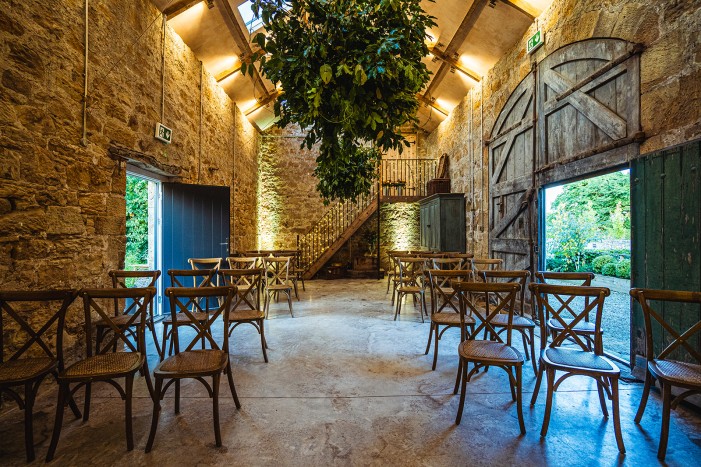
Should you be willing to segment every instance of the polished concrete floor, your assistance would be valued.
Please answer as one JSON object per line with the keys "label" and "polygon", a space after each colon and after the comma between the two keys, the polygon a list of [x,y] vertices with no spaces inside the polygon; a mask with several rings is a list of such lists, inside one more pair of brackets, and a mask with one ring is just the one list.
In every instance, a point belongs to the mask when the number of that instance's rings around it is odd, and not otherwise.
{"label": "polished concrete floor", "polygon": [[[252,327],[237,328],[231,346],[235,380],[243,408],[236,410],[224,381],[222,385],[221,419],[223,447],[215,448],[212,426],[211,403],[204,388],[197,381],[183,385],[181,414],[173,414],[172,388],[167,395],[153,452],[144,454],[153,409],[143,378],[137,380],[134,408],[135,449],[127,453],[124,433],[123,404],[114,389],[102,383],[93,390],[93,408],[88,423],[77,420],[67,411],[54,465],[403,465],[655,465],[660,423],[659,397],[653,393],[641,426],[632,423],[643,385],[625,382],[621,389],[621,410],[626,456],[618,456],[612,422],[602,418],[595,387],[585,378],[570,378],[556,394],[550,431],[544,440],[539,435],[545,399],[543,390],[534,408],[527,405],[535,382],[531,366],[525,365],[524,388],[526,435],[521,436],[505,373],[497,369],[477,375],[469,385],[462,425],[454,425],[459,397],[452,394],[457,362],[458,331],[450,329],[440,342],[438,368],[431,372],[431,354],[424,355],[429,323],[422,324],[410,301],[396,322],[383,282],[371,280],[308,282],[299,302],[294,302],[295,319],[289,316],[285,302],[274,304],[266,326],[270,363],[263,362],[258,335]],[[701,416],[682,407],[673,413],[667,463],[671,465],[699,465],[701,461]],[[0,465],[24,465],[22,412],[12,408],[0,417]],[[42,388],[35,415],[35,439],[38,459],[46,454],[54,416],[55,390],[50,386]]]}

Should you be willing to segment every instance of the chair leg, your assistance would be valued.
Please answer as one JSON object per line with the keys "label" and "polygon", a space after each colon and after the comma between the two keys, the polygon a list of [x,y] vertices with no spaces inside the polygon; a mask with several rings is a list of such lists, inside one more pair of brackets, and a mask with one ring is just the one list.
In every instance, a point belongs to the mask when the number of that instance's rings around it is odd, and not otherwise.
{"label": "chair leg", "polygon": [[652,374],[648,371],[646,371],[644,387],[642,395],[638,409],[634,420],[636,424],[639,424],[643,416],[645,410],[649,395],[653,379]]}
{"label": "chair leg", "polygon": [[657,456],[659,460],[665,460],[668,441],[670,420],[671,404],[671,385],[667,383],[662,385],[663,400],[662,419],[660,441]]}
{"label": "chair leg", "polygon": [[133,383],[134,375],[132,374],[126,377],[125,386],[125,393],[126,397],[125,404],[125,418],[126,428],[127,450],[132,451],[134,447],[133,436],[132,404],[133,387]]}
{"label": "chair leg", "polygon": [[154,345],[159,356],[159,360],[162,361],[163,359],[162,351],[158,341],[157,335],[153,321],[150,321],[147,325],[149,328],[151,332],[154,343]]}
{"label": "chair leg", "polygon": [[163,324],[162,345],[162,347],[160,352],[161,358],[160,356],[160,361],[162,361],[166,358],[166,354],[167,334],[168,326],[167,324]]}
{"label": "chair leg", "polygon": [[522,403],[522,367],[517,365],[516,370],[516,378],[517,414],[518,415],[520,431],[522,435],[526,435],[525,423],[524,423]]}
{"label": "chair leg", "polygon": [[533,392],[530,404],[531,406],[535,405],[539,392],[540,387],[542,380],[544,371],[542,361],[541,361],[538,368],[536,382]]}
{"label": "chair leg", "polygon": [[287,299],[290,313],[292,318],[294,318],[294,316],[292,306],[291,291],[287,290],[289,291],[286,291]]}
{"label": "chair leg", "polygon": [[436,326],[435,323],[431,322],[430,326],[429,337],[428,335],[428,340],[425,352],[425,355],[427,355],[430,349],[431,344],[434,330],[432,329]]}
{"label": "chair leg", "polygon": [[157,429],[161,407],[160,403],[161,399],[161,394],[163,379],[157,376],[155,378],[154,402],[151,427],[147,444],[145,450],[146,454],[150,452],[153,446]]}
{"label": "chair leg", "polygon": [[456,380],[453,393],[454,395],[458,393],[458,389],[462,378],[462,369],[463,365],[467,366],[467,362],[463,363],[463,362],[462,358],[459,358],[459,363],[457,372],[456,376]]}
{"label": "chair leg", "polygon": [[603,387],[603,384],[597,378],[597,387],[599,399],[602,410],[602,412],[604,416],[604,418],[608,419],[608,413],[606,400]]}
{"label": "chair leg", "polygon": [[215,438],[215,443],[218,448],[222,445],[220,428],[219,417],[219,390],[220,380],[221,374],[217,372],[213,377],[212,391],[213,415],[214,428]]}
{"label": "chair leg", "polygon": [[56,450],[59,439],[62,426],[64,411],[67,397],[70,397],[70,393],[68,383],[64,382],[60,382],[59,385],[58,399],[57,403],[55,420],[54,425],[53,432],[49,448],[46,457],[46,462],[50,462],[53,458]]}
{"label": "chair leg", "polygon": [[175,380],[175,414],[179,414],[180,412],[180,379]]}
{"label": "chair leg", "polygon": [[298,288],[297,284],[297,280],[295,280],[293,281],[293,285],[295,296],[295,297],[299,302]]}
{"label": "chair leg", "polygon": [[268,319],[269,301],[269,295],[267,290],[266,290],[264,298],[264,307],[265,319]]}
{"label": "chair leg", "polygon": [[463,411],[466,393],[467,373],[467,362],[463,362],[461,366],[462,366],[462,377],[460,399],[459,404],[458,411],[455,424],[459,426]]}
{"label": "chair leg", "polygon": [[302,285],[303,291],[306,291],[304,279],[302,274],[300,277],[300,278]]}
{"label": "chair leg", "polygon": [[421,293],[421,302],[423,306],[423,310],[420,310],[421,320],[422,318],[422,323],[424,323],[424,315],[428,316],[427,312],[427,308],[426,301],[425,293]]}
{"label": "chair leg", "polygon": [[531,328],[529,332],[530,342],[530,344],[531,362],[533,366],[534,374],[538,374],[538,363],[535,354],[535,335],[534,328]]}
{"label": "chair leg", "polygon": [[547,389],[546,404],[543,423],[541,430],[541,437],[545,437],[548,430],[551,413],[553,398],[554,387],[555,371],[549,368],[546,370],[547,376]]}
{"label": "chair leg", "polygon": [[25,446],[27,462],[31,462],[35,459],[35,455],[33,437],[33,409],[35,393],[32,382],[27,382],[25,385],[24,410],[25,438]]}
{"label": "chair leg", "polygon": [[400,294],[398,294],[397,298],[397,302],[395,306],[395,310],[394,319],[396,322],[397,317],[401,310],[401,298],[402,298]]}
{"label": "chair leg", "polygon": [[261,339],[262,351],[264,356],[264,360],[267,364],[268,362],[268,358],[266,348],[267,350],[267,344],[265,339],[264,330],[264,320],[259,318],[258,322],[260,333]]}
{"label": "chair leg", "polygon": [[439,326],[436,324],[434,327],[435,336],[434,349],[434,355],[433,359],[432,370],[436,370],[437,360],[438,351],[439,337]]}
{"label": "chair leg", "polygon": [[619,451],[621,454],[625,454],[625,449],[621,431],[619,403],[618,378],[610,378],[611,393],[612,405],[612,410],[613,418],[615,435]]}
{"label": "chair leg", "polygon": [[230,360],[227,364],[227,373],[228,381],[234,402],[237,409],[241,409],[241,405],[240,402],[238,398],[233,379],[232,369],[231,367]]}
{"label": "chair leg", "polygon": [[89,420],[89,416],[91,396],[91,383],[89,382],[85,384],[85,395],[83,415],[83,421],[87,421]]}

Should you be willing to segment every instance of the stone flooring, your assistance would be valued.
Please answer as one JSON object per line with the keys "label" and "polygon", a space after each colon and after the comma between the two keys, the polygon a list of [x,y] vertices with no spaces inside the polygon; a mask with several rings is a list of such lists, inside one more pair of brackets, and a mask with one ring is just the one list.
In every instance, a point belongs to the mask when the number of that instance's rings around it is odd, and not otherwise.
{"label": "stone flooring", "polygon": [[[458,331],[448,330],[440,343],[437,371],[431,371],[432,354],[424,355],[429,324],[423,324],[410,301],[396,322],[382,281],[369,280],[309,281],[300,301],[294,303],[295,319],[288,315],[284,301],[274,305],[266,325],[270,363],[264,364],[257,334],[252,327],[238,327],[231,345],[235,380],[243,408],[236,410],[224,380],[222,384],[221,421],[224,447],[215,448],[212,426],[211,403],[204,388],[195,381],[183,385],[181,414],[173,415],[173,389],[167,394],[154,448],[150,454],[143,453],[150,425],[152,408],[143,377],[137,381],[134,408],[135,450],[127,453],[124,432],[124,405],[113,388],[100,383],[93,390],[93,408],[88,423],[77,420],[67,411],[54,465],[410,465],[655,465],[660,423],[659,397],[653,393],[641,426],[632,423],[642,388],[641,384],[622,383],[621,406],[626,456],[618,456],[612,422],[602,418],[595,387],[585,378],[570,378],[556,394],[550,430],[545,440],[539,436],[545,399],[543,390],[534,408],[527,405],[535,382],[531,366],[525,365],[524,412],[527,434],[520,437],[514,404],[511,400],[506,375],[496,368],[478,375],[469,384],[466,405],[461,426],[454,425],[459,397],[452,394],[457,362]],[[701,461],[701,416],[682,407],[673,413],[667,463],[671,465],[698,465]],[[0,465],[24,465],[22,412],[13,408],[0,417]],[[50,386],[42,388],[35,415],[35,436],[38,464],[44,460],[53,422],[56,391]],[[76,395],[80,405],[82,391]]]}

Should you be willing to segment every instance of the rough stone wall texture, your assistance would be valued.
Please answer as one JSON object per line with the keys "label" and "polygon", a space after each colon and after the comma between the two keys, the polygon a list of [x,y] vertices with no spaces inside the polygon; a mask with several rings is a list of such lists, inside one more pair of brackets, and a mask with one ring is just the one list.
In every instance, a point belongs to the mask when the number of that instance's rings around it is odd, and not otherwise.
{"label": "rough stone wall texture", "polygon": [[[83,0],[42,3],[9,0],[0,10],[0,256],[0,289],[108,286],[107,270],[123,267],[125,244],[125,164],[109,158],[108,148],[115,143],[180,172],[181,182],[232,186],[234,143],[236,137],[236,171],[241,174],[236,190],[242,194],[231,213],[237,221],[234,230],[243,238],[255,237],[255,189],[250,187],[256,170],[254,154],[257,148],[256,133],[208,73],[202,71],[198,59],[171,29],[167,29],[165,56],[165,117],[161,118],[161,75],[162,33],[160,12],[147,0],[124,1],[106,0],[92,2],[89,13],[90,41],[87,146],[81,145],[84,25]],[[173,143],[167,146],[153,139],[154,124],[159,120],[173,129]],[[235,111],[238,130],[233,134]],[[66,347],[75,343],[69,336]]]}
{"label": "rough stone wall texture", "polygon": [[451,158],[452,191],[467,193],[467,248],[477,255],[488,254],[488,154],[483,142],[489,136],[495,120],[510,94],[531,69],[532,62],[538,62],[557,49],[570,43],[594,37],[614,37],[645,45],[646,49],[641,56],[641,125],[648,139],[639,147],[642,155],[701,136],[701,2],[685,0],[666,0],[653,2],[636,0],[593,0],[584,2],[576,0],[557,0],[538,18],[537,23],[545,33],[545,45],[529,57],[525,52],[525,40],[536,31],[535,23],[514,46],[490,71],[426,140],[426,152],[429,157],[438,157],[446,151]]}
{"label": "rough stone wall texture", "polygon": [[258,168],[258,246],[262,249],[279,249],[296,248],[297,235],[302,236],[321,218],[328,208],[323,203],[316,189],[317,180],[313,175],[318,152],[315,147],[310,150],[299,148],[304,135],[297,127],[288,126],[284,129],[274,127],[260,136]]}
{"label": "rough stone wall texture", "polygon": [[381,225],[380,238],[380,253],[381,267],[388,271],[389,268],[388,251],[397,250],[413,250],[420,249],[420,209],[418,203],[394,203],[390,204],[382,204],[380,210],[380,221]]}

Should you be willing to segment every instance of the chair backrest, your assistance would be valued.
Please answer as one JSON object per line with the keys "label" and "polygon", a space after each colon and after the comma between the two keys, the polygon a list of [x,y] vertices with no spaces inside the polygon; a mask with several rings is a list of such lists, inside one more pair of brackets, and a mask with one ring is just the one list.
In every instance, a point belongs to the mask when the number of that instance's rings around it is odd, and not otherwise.
{"label": "chair backrest", "polygon": [[259,265],[260,261],[258,257],[249,257],[241,256],[239,257],[227,257],[227,261],[230,269],[256,269]]}
{"label": "chair backrest", "polygon": [[454,258],[449,257],[445,258],[434,258],[432,261],[432,269],[449,270],[461,270],[465,269],[463,266],[463,258]]}
{"label": "chair backrest", "polygon": [[179,269],[171,269],[166,272],[170,278],[171,287],[189,287],[184,284],[188,278],[192,278],[196,288],[211,287],[215,286],[215,282],[218,269],[197,269],[193,270]]}
{"label": "chair backrest", "polygon": [[470,282],[474,280],[474,274],[472,270],[438,269],[429,269],[428,271],[430,284],[432,313],[439,313],[448,307],[454,311],[459,313],[459,306],[457,293],[452,286],[452,282]]}
{"label": "chair backrest", "polygon": [[[156,293],[156,287],[147,287],[145,288],[107,288],[83,289],[79,292],[83,300],[87,354],[88,358],[93,355],[92,345],[93,311],[109,329],[111,339],[102,343],[102,347],[95,347],[95,355],[111,352],[120,341],[127,351],[146,353],[144,330],[148,307]],[[134,312],[126,323],[115,323],[113,314],[106,311],[102,304],[111,302],[115,300],[126,300],[131,299],[137,306]],[[131,328],[136,328],[136,342],[132,342],[132,333]]]}
{"label": "chair backrest", "polygon": [[[66,311],[77,296],[77,290],[56,290],[54,291],[0,291],[0,363],[20,359],[28,350],[30,355],[39,350],[49,358],[58,361],[61,366],[63,361],[62,346],[62,340]],[[43,316],[47,309],[51,310],[50,314],[45,315],[48,319],[34,319],[33,314],[40,310]],[[53,328],[55,323],[55,335],[51,343],[49,336]],[[19,336],[26,336],[26,340],[20,343]],[[9,357],[5,356],[6,347],[11,353]],[[12,336],[9,342],[5,342],[5,338]],[[39,326],[38,331],[35,326]]]}
{"label": "chair backrest", "polygon": [[[511,338],[513,323],[513,313],[516,296],[521,287],[519,283],[505,282],[453,282],[453,288],[458,294],[460,302],[461,340],[476,339],[483,330],[487,331],[491,338],[498,342],[505,343],[491,324],[494,317],[501,313],[508,314],[506,330],[506,344],[511,346]],[[464,324],[465,314],[470,314],[477,317],[479,324],[467,336]]]}
{"label": "chair backrest", "polygon": [[[572,281],[572,285],[583,286],[587,287],[591,286],[592,281],[596,275],[590,272],[563,272],[539,271],[535,273],[536,280],[541,283],[549,283],[549,281]],[[559,286],[564,284],[555,284]]]}
{"label": "chair backrest", "polygon": [[263,270],[261,267],[254,269],[222,269],[218,272],[222,275],[222,284],[226,286],[235,286],[237,291],[230,308],[232,311],[244,306],[254,310],[260,310],[260,295],[259,293]]}
{"label": "chair backrest", "polygon": [[[176,315],[180,313],[180,323],[185,322],[197,332],[195,336],[184,351],[190,351],[200,339],[208,341],[212,349],[228,351],[228,338],[229,312],[232,300],[237,291],[235,287],[229,286],[216,287],[192,288],[170,287],[164,292],[169,298],[171,309],[171,315],[173,320],[179,319]],[[223,317],[224,326],[223,339],[223,344],[219,346],[213,336],[212,325],[219,317]],[[173,326],[173,338],[175,353],[180,353],[179,330],[182,326]],[[204,309],[198,304],[202,302],[208,303],[215,300],[220,305],[215,309]],[[193,313],[207,313],[207,320],[203,321]],[[190,304],[195,304],[195,308],[190,310]]]}
{"label": "chair backrest", "polygon": [[265,283],[266,287],[276,285],[289,285],[289,273],[291,258],[289,257],[264,257],[263,261],[265,273]]}
{"label": "chair backrest", "polygon": [[476,274],[483,282],[496,282],[517,283],[520,285],[520,289],[514,304],[515,306],[514,313],[517,313],[523,316],[524,310],[524,304],[525,292],[527,288],[527,282],[530,277],[530,272],[526,270],[484,270],[476,272]]}
{"label": "chair backrest", "polygon": [[420,285],[420,283],[427,260],[426,258],[410,257],[403,257],[399,256],[397,259],[397,263],[399,267],[399,282],[403,285],[415,286]]}
{"label": "chair backrest", "polygon": [[193,270],[206,269],[217,269],[221,268],[222,262],[222,258],[189,258],[188,262]]}
{"label": "chair backrest", "polygon": [[[541,283],[531,283],[529,287],[534,298],[538,313],[541,336],[541,349],[548,347],[558,347],[568,339],[580,346],[582,350],[588,351],[590,347],[576,331],[575,326],[581,322],[585,322],[591,311],[595,314],[593,335],[594,345],[594,354],[603,355],[603,345],[601,323],[605,298],[610,295],[610,289],[603,287],[593,287],[545,284]],[[546,337],[548,333],[547,323],[549,319],[553,319],[560,329],[556,337],[548,344]]]}
{"label": "chair backrest", "polygon": [[472,262],[474,270],[501,270],[503,267],[504,260],[499,258],[472,258]]}
{"label": "chair backrest", "polygon": [[[653,289],[634,288],[630,290],[630,294],[642,307],[645,329],[646,357],[648,361],[655,359],[667,359],[682,360],[684,351],[695,360],[697,364],[701,364],[701,353],[697,349],[697,341],[694,337],[701,329],[701,292],[661,290]],[[675,318],[671,319],[665,315],[671,303],[677,303],[678,313],[669,313]],[[666,346],[656,353],[654,338],[655,334],[661,339],[659,343]],[[659,307],[665,307],[664,312]],[[653,319],[656,323],[653,327]],[[680,322],[685,324],[680,326]],[[662,337],[666,333],[667,337]]]}
{"label": "chair backrest", "polygon": [[[140,271],[110,270],[108,273],[111,279],[113,288],[131,288],[127,283],[127,279],[134,279],[136,280],[143,279],[142,284],[137,284],[138,287],[156,287],[157,281],[161,274],[160,270]],[[138,305],[138,301],[127,300],[124,307],[120,310],[119,304],[119,300],[114,298],[114,312],[115,316],[122,314],[129,314],[133,313]],[[149,306],[148,313],[153,318],[153,300]]]}

